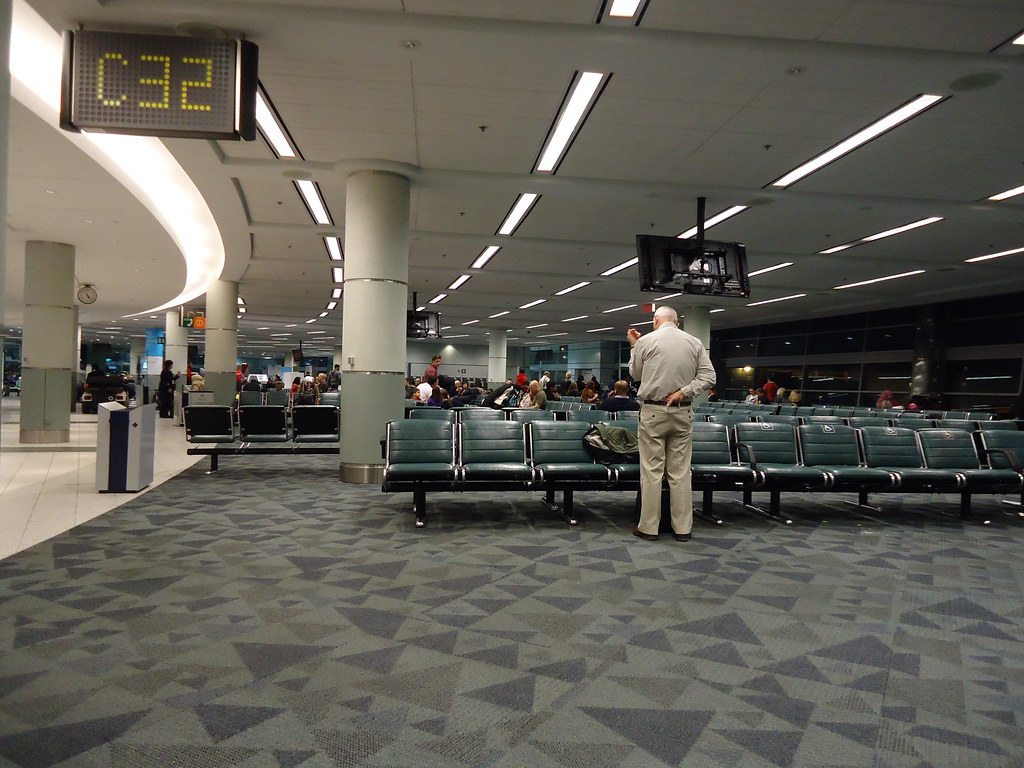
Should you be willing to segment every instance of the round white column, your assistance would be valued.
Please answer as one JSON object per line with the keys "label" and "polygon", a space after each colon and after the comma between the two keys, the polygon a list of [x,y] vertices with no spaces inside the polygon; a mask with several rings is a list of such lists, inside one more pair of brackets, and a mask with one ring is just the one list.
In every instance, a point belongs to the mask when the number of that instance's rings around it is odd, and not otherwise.
{"label": "round white column", "polygon": [[488,387],[493,388],[504,383],[507,376],[507,331],[491,329],[489,338],[488,359]]}
{"label": "round white column", "polygon": [[165,314],[165,330],[164,361],[169,360],[173,361],[173,372],[180,374],[175,383],[174,418],[177,423],[181,422],[180,408],[182,401],[181,393],[186,382],[188,339],[187,329],[180,325],[180,313],[176,310],[168,310]]}
{"label": "round white column", "polygon": [[[704,306],[686,306],[681,313],[681,326],[683,330],[699,339],[705,347],[710,350],[711,327],[710,314],[710,307]],[[709,394],[705,392],[693,399],[697,402],[705,402]]]}
{"label": "round white column", "polygon": [[345,259],[342,341],[345,357],[342,363],[341,441],[339,475],[343,482],[381,483],[383,470],[380,442],[385,437],[387,421],[404,417],[404,372],[406,357],[406,318],[408,283],[410,184],[407,178],[390,172],[356,171],[348,177],[346,195]]}
{"label": "round white column", "polygon": [[238,282],[212,279],[207,285],[206,304],[205,359],[204,368],[205,388],[213,393],[212,400],[220,405],[231,405],[236,397],[237,346]]}
{"label": "round white column", "polygon": [[75,281],[75,248],[69,244],[38,241],[28,241],[25,250],[25,302],[23,330],[22,393],[20,424],[20,439],[21,443],[70,442],[70,402],[74,395],[73,372],[78,368],[77,351],[72,349],[77,327],[74,303]]}

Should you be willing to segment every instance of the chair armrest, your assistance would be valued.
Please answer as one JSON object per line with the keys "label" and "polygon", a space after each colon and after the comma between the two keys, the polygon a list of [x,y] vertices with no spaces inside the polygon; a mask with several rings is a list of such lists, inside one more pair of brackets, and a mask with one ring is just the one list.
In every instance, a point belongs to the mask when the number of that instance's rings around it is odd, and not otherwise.
{"label": "chair armrest", "polygon": [[[979,454],[983,457],[993,454],[1003,454],[1008,460],[1013,470],[1019,473],[1024,472],[1020,461],[1015,451],[1007,448],[980,449]],[[988,465],[991,466],[991,461]]]}
{"label": "chair armrest", "polygon": [[751,445],[740,442],[736,444],[738,456],[744,451],[746,451],[748,459],[748,463],[753,471],[757,471],[757,462],[755,452]]}

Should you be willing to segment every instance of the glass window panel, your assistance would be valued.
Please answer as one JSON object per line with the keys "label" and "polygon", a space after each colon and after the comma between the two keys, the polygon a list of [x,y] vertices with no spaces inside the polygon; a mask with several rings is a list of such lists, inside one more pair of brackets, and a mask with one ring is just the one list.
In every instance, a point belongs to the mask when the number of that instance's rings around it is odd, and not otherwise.
{"label": "glass window panel", "polygon": [[876,396],[884,390],[891,390],[896,393],[908,392],[910,387],[912,362],[901,362],[868,363],[863,366],[863,389],[872,393]]}
{"label": "glass window panel", "polygon": [[804,354],[805,335],[792,335],[783,337],[763,338],[761,339],[758,346],[758,354],[761,356],[781,356],[800,355]]}
{"label": "glass window panel", "polygon": [[960,319],[949,324],[946,335],[946,343],[948,347],[967,346],[976,346],[980,344],[1012,344],[1024,342],[1024,316],[1018,315],[1000,317],[984,324],[984,337],[979,336],[979,323],[977,319],[966,320]]}
{"label": "glass window panel", "polygon": [[864,340],[864,331],[843,331],[841,332],[811,334],[808,338],[807,354],[823,354],[855,352],[863,352]]}
{"label": "glass window panel", "polygon": [[858,389],[860,370],[860,364],[851,365],[821,365],[808,367],[803,384],[803,390],[826,391],[849,391]]}
{"label": "glass window panel", "polygon": [[894,326],[872,329],[868,332],[866,350],[871,351],[881,351],[903,349],[911,350],[915,347],[916,330],[914,326]]}
{"label": "glass window panel", "polygon": [[952,392],[969,392],[1016,393],[1020,391],[1021,368],[1021,359],[987,359],[989,360],[949,361],[946,365],[947,385],[946,390]]}

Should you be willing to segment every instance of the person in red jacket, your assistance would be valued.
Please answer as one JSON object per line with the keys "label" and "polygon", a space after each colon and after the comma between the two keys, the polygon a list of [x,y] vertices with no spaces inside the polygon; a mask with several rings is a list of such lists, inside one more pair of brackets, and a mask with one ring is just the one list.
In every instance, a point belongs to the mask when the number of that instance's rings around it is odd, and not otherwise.
{"label": "person in red jacket", "polygon": [[778,385],[774,381],[769,378],[767,382],[762,387],[769,402],[770,403],[775,401],[778,389]]}

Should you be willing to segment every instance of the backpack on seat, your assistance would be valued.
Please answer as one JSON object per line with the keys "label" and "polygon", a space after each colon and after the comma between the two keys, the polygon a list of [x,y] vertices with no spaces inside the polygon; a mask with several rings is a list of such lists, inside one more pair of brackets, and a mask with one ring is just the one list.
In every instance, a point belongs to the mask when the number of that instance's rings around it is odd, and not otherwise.
{"label": "backpack on seat", "polygon": [[596,462],[604,464],[634,464],[639,463],[639,451],[637,434],[630,429],[602,424],[593,424],[582,437],[583,446]]}

